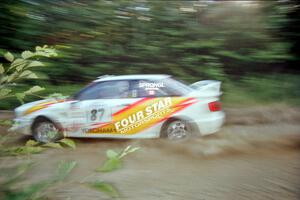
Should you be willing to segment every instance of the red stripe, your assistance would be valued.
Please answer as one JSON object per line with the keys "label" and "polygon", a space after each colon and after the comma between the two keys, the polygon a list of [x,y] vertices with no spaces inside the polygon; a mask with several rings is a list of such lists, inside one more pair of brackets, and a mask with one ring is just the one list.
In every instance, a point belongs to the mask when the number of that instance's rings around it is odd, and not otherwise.
{"label": "red stripe", "polygon": [[59,100],[55,102],[51,102],[44,104],[41,105],[47,107],[48,106],[59,103],[70,101],[71,100]]}
{"label": "red stripe", "polygon": [[[194,98],[189,98],[185,100],[176,105],[172,106],[174,108],[182,106],[184,106],[186,102],[193,100],[194,100],[196,99]],[[186,104],[190,104],[189,105],[197,102],[195,101],[194,102],[188,103]]]}
{"label": "red stripe", "polygon": [[152,99],[154,98],[144,98],[140,100],[122,109],[113,114],[113,116],[115,116],[121,114],[121,113],[126,111],[144,102],[148,100]]}
{"label": "red stripe", "polygon": [[195,103],[187,103],[189,104],[181,105],[182,107],[175,111],[171,113],[165,117],[154,124],[153,125],[157,124],[167,119],[172,115],[173,115],[178,112]]}
{"label": "red stripe", "polygon": [[187,99],[183,101],[177,105],[173,106],[176,107],[182,106],[182,107],[166,116],[160,120],[153,124],[143,130],[144,132],[144,130],[149,128],[161,122],[166,120],[176,113],[195,103],[196,103],[196,101],[194,102],[189,103],[185,104],[182,104],[190,100],[194,99],[195,98],[191,98]]}
{"label": "red stripe", "polygon": [[98,122],[93,124],[92,125],[92,126],[99,125],[103,125],[111,122]]}

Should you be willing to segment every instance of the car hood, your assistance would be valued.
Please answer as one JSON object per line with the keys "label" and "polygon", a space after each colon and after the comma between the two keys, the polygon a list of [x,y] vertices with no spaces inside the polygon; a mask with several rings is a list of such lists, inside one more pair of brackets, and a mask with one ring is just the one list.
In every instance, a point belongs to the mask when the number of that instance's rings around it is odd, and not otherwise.
{"label": "car hood", "polygon": [[40,100],[24,104],[20,106],[15,109],[15,113],[16,117],[18,117],[40,110],[49,106],[57,103],[64,102],[67,100],[65,99],[52,99],[54,98],[50,99]]}

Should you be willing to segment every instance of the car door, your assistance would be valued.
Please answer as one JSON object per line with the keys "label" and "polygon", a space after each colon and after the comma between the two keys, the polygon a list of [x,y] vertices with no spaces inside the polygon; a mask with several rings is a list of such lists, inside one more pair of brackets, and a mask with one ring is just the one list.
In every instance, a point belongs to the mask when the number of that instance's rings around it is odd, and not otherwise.
{"label": "car door", "polygon": [[160,133],[162,123],[170,117],[187,106],[189,105],[188,98],[182,96],[182,93],[169,84],[168,80],[162,79],[156,80],[132,80],[131,89],[130,93],[133,99],[137,99],[127,110],[118,116],[114,115],[115,127],[121,132],[129,137],[141,138],[145,138],[158,137]]}
{"label": "car door", "polygon": [[117,112],[125,107],[130,106],[135,99],[129,98],[129,89],[130,85],[129,81],[123,80],[119,81],[110,81],[96,82],[90,85],[86,88],[79,92],[74,98],[75,101],[70,103],[70,110],[69,114],[70,120],[70,127],[67,135],[81,137],[88,137],[100,137],[104,135],[107,136],[116,134],[116,131],[113,126],[105,126],[113,123],[113,113]]}
{"label": "car door", "polygon": [[[157,130],[153,131],[153,129],[147,129],[156,123],[164,117],[161,111],[170,106],[170,102],[171,100],[166,92],[159,88],[164,87],[162,82],[158,81],[146,80],[130,80],[130,89],[129,93],[128,98],[122,100],[123,103],[116,105],[113,110],[113,118],[114,126],[116,133],[125,137],[133,137],[137,138],[154,137],[153,132],[157,132]],[[124,107],[120,110],[118,106]],[[125,102],[127,105],[123,106]]]}

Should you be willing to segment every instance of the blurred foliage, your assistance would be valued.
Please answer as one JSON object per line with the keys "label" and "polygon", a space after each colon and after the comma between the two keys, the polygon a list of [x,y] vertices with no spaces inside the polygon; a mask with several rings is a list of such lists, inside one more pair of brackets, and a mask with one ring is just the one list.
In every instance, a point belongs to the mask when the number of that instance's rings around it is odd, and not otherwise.
{"label": "blurred foliage", "polygon": [[33,163],[25,163],[18,166],[14,168],[1,169],[0,198],[4,200],[33,200],[48,199],[44,193],[45,190],[51,186],[55,186],[59,182],[64,180],[70,173],[77,164],[75,161],[65,162],[67,161],[61,161],[58,166],[56,172],[53,177],[48,178],[50,179],[40,181],[36,183],[34,183],[24,186],[20,186],[19,182],[23,180],[24,174],[29,170]]}
{"label": "blurred foliage", "polygon": [[[43,80],[25,82],[24,84],[49,84],[60,87],[66,87],[63,93],[69,94],[67,86],[75,83],[80,85],[104,74],[168,73],[189,82],[193,82],[202,79],[218,79],[224,81],[228,85],[241,88],[248,83],[253,88],[261,80],[274,80],[274,87],[267,85],[271,92],[275,90],[283,84],[275,81],[284,73],[288,75],[299,72],[298,42],[299,36],[299,4],[295,1],[131,1],[127,0],[111,1],[69,0],[64,1],[52,0],[39,1],[35,0],[25,0],[23,1],[6,1],[1,4],[0,23],[0,53],[7,49],[14,52],[30,49],[39,44],[46,43],[56,47],[59,56],[46,62],[47,67],[38,69],[38,74]],[[11,103],[1,102],[0,108],[12,107]],[[251,77],[258,77],[256,81],[250,81]],[[291,91],[294,86],[286,89]]]}
{"label": "blurred foliage", "polygon": [[[25,180],[26,180],[24,174],[29,170],[32,165],[32,162],[25,162],[15,167],[1,168],[0,173],[0,199],[7,200],[29,200],[48,199],[45,191],[50,187],[62,187],[57,183],[64,181],[67,177],[77,165],[77,161],[60,161],[56,171],[53,176],[45,180],[40,181],[36,183],[32,183],[25,185],[20,183]],[[106,154],[108,159],[100,169],[100,171],[105,172],[109,172],[118,169],[122,167],[122,159],[129,154],[134,152],[138,150],[138,147],[127,146],[126,148],[121,151],[117,152],[111,149],[107,150]],[[108,182],[99,180],[93,181],[86,181],[87,176],[80,183],[99,191],[113,198],[121,197],[116,187],[112,184]],[[31,148],[33,149],[37,147],[41,149],[45,146],[33,140],[28,140],[25,145],[27,153],[33,153],[33,150],[27,150]],[[76,148],[75,144],[72,140],[68,139],[64,139],[59,142],[71,147]],[[95,177],[94,173],[87,177]],[[2,143],[0,143],[0,149],[3,149]],[[15,153],[10,155],[16,155]],[[117,160],[117,166],[115,164]],[[99,172],[99,169],[95,170]],[[114,160],[114,162],[110,161]]]}
{"label": "blurred foliage", "polygon": [[101,192],[102,192],[113,198],[117,198],[120,197],[118,190],[111,184],[106,182],[98,181],[95,182],[87,184],[92,188],[100,191]]}
{"label": "blurred foliage", "polygon": [[1,134],[0,137],[0,157],[3,156],[19,156],[33,154],[40,153],[47,149],[48,148],[56,148],[61,149],[59,148],[69,147],[73,149],[76,149],[76,144],[74,140],[65,138],[58,141],[54,143],[45,143],[47,144],[40,143],[34,140],[28,140],[25,145],[17,146],[11,146],[11,144],[9,144],[9,139],[13,136],[10,134]]}
{"label": "blurred foliage", "polygon": [[25,79],[36,79],[39,77],[35,73],[31,71],[32,68],[41,67],[45,65],[41,62],[36,59],[43,57],[51,57],[57,55],[54,49],[50,48],[49,49],[46,45],[42,47],[38,46],[35,48],[35,52],[27,51],[23,51],[20,57],[15,57],[12,53],[8,52],[4,53],[4,57],[10,64],[0,64],[0,100],[6,99],[10,97],[14,97],[18,99],[22,104],[24,99],[26,95],[34,95],[38,92],[45,89],[39,86],[34,86],[29,89],[21,92],[17,92],[13,89],[18,86],[17,83]]}
{"label": "blurred foliage", "polygon": [[[121,151],[117,151],[110,149],[109,148],[106,152],[107,159],[102,166],[96,169],[97,172],[110,172],[114,171],[123,167],[123,161],[122,159],[129,154],[130,154],[140,149],[139,147],[133,147],[130,145]],[[82,181],[82,183],[85,183],[90,187],[104,193],[109,196],[113,198],[117,198],[121,196],[120,195],[117,189],[113,184],[99,180],[95,180],[97,181],[92,181],[86,182],[88,181]],[[93,173],[92,176],[94,176]]]}
{"label": "blurred foliage", "polygon": [[295,75],[281,74],[280,76],[275,74],[268,75],[254,74],[249,74],[249,75],[241,79],[238,83],[233,81],[227,81],[223,83],[223,89],[224,93],[223,98],[223,102],[228,106],[234,106],[239,105],[243,106],[248,105],[280,103],[284,103],[294,105],[300,105],[299,96],[300,98],[300,90],[299,92],[300,80],[299,75]]}
{"label": "blurred foliage", "polygon": [[127,155],[136,151],[140,148],[138,147],[133,147],[130,145],[123,150],[119,152],[109,149],[106,153],[107,158],[108,158],[102,166],[96,169],[96,171],[101,172],[109,172],[122,168],[122,158]]}
{"label": "blurred foliage", "polygon": [[[46,88],[45,89],[41,91],[40,91],[38,96],[27,96],[25,100],[25,101],[29,102],[37,100],[41,98],[45,98],[49,97],[49,98],[53,97],[53,93],[62,93],[67,96],[71,95],[78,91],[84,87],[84,84],[79,84],[73,85],[75,84],[59,85],[51,85],[47,83],[44,82],[46,81],[41,81],[39,84]],[[19,104],[19,102],[16,98],[12,97],[8,98],[4,101],[0,101],[0,110],[3,109],[11,109],[15,107],[15,106]],[[22,83],[24,84],[17,84],[19,85],[15,89],[16,92],[22,92],[28,88],[27,84]],[[58,96],[61,97],[61,95]]]}

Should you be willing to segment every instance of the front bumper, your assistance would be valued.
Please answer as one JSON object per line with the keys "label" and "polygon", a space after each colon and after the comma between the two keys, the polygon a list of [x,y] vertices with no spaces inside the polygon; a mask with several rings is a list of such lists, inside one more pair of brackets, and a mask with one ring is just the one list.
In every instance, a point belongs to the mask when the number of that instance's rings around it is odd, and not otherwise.
{"label": "front bumper", "polygon": [[31,121],[26,119],[17,119],[19,118],[15,119],[14,120],[12,127],[8,130],[11,132],[15,132],[20,133],[26,135],[31,135]]}

